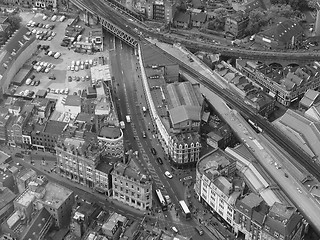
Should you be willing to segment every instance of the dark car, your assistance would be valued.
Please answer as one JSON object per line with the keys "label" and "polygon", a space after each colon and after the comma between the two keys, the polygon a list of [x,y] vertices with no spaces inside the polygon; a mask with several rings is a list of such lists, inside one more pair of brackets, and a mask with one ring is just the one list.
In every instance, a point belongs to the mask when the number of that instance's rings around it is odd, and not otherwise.
{"label": "dark car", "polygon": [[39,23],[39,26],[37,27],[42,28],[43,27],[43,23]]}
{"label": "dark car", "polygon": [[39,80],[35,82],[35,86],[38,86],[40,84],[40,80]]}
{"label": "dark car", "polygon": [[16,153],[15,156],[16,157],[20,158],[24,158],[24,155],[20,153]]}
{"label": "dark car", "polygon": [[63,47],[67,47],[68,45],[68,43],[62,42],[60,45]]}
{"label": "dark car", "polygon": [[153,148],[150,149],[152,154],[155,155],[157,154],[156,150]]}
{"label": "dark car", "polygon": [[34,65],[39,61],[35,60],[33,62],[32,60],[32,65]]}
{"label": "dark car", "polygon": [[158,163],[161,165],[163,164],[163,162],[161,158],[159,157],[156,158]]}
{"label": "dark car", "polygon": [[52,30],[56,27],[55,26],[54,24],[52,25],[50,25],[49,29]]}
{"label": "dark car", "polygon": [[33,80],[35,79],[35,75],[31,75],[30,79]]}

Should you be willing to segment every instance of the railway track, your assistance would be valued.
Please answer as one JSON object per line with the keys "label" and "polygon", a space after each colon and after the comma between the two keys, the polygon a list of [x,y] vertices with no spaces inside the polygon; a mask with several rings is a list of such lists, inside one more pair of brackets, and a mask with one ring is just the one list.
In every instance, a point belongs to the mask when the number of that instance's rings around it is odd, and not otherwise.
{"label": "railway track", "polygon": [[304,167],[307,171],[319,181],[320,181],[320,171],[319,166],[315,164],[312,158],[306,153],[296,144],[284,134],[275,127],[269,122],[264,119],[260,116],[255,113],[249,106],[234,99],[230,92],[225,89],[220,88],[220,87],[209,79],[203,76],[199,76],[199,73],[183,62],[170,55],[166,53],[166,56],[175,62],[178,62],[182,70],[186,72],[197,79],[199,83],[211,90],[214,93],[226,101],[227,104],[234,108],[238,110],[243,114],[245,118],[248,118],[254,121],[257,125],[261,127],[263,131],[267,134],[282,148],[289,153],[289,154],[296,162],[295,164],[299,164]]}

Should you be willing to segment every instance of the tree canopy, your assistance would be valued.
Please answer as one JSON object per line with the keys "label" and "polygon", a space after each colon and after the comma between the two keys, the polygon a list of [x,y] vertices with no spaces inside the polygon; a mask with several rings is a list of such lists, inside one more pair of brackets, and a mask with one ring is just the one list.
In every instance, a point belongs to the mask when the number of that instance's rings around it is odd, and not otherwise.
{"label": "tree canopy", "polygon": [[8,16],[8,21],[10,25],[11,29],[9,30],[14,31],[20,28],[20,24],[22,20],[20,16],[16,14],[14,15],[12,15]]}

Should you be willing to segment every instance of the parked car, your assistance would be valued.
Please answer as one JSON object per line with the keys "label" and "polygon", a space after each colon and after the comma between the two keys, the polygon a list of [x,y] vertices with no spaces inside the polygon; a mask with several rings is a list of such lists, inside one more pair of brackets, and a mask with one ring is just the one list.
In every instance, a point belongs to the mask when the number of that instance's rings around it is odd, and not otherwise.
{"label": "parked car", "polygon": [[156,158],[158,163],[161,165],[163,164],[163,162],[161,158],[159,157]]}
{"label": "parked car", "polygon": [[155,149],[153,148],[150,149],[150,150],[153,155],[156,155],[157,153]]}

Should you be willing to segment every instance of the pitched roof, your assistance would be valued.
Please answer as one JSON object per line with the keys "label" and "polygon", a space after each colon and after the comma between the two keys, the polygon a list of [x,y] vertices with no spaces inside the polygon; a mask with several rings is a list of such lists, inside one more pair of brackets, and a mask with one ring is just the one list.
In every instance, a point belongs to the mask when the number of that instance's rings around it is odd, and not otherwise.
{"label": "pitched roof", "polygon": [[201,13],[196,13],[191,15],[191,21],[195,21],[203,23],[206,21],[207,15],[205,12],[199,12]]}
{"label": "pitched roof", "polygon": [[184,106],[180,106],[170,109],[169,112],[171,121],[173,125],[180,123],[187,120],[198,121],[202,120],[201,119],[201,108],[202,107],[182,105]]}
{"label": "pitched roof", "polygon": [[259,36],[260,34],[273,39],[276,41],[283,43],[287,43],[292,41],[292,38],[301,34],[303,34],[304,31],[300,24],[288,19],[284,19],[277,24],[273,27],[267,30],[260,33],[259,32]]}
{"label": "pitched roof", "polygon": [[177,12],[174,17],[174,21],[186,23],[189,23],[190,21],[190,12],[183,12],[177,11]]}

